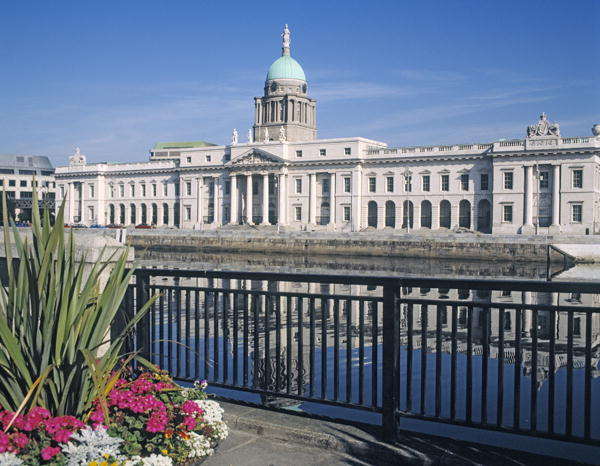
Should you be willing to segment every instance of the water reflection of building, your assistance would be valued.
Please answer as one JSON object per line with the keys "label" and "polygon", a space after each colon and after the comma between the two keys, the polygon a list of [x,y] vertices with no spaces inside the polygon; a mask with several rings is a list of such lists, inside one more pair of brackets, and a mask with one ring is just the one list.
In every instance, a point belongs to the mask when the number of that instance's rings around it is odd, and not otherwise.
{"label": "water reflection of building", "polygon": [[[375,335],[380,346],[382,333],[382,319],[381,288],[346,284],[329,284],[184,278],[173,281],[164,278],[163,283],[193,288],[215,288],[226,291],[218,295],[216,302],[217,317],[215,321],[215,302],[211,296],[205,303],[203,294],[199,294],[199,307],[209,313],[209,334],[213,336],[215,322],[222,327],[223,312],[227,313],[226,333],[231,356],[236,328],[238,345],[243,343],[243,307],[249,304],[248,347],[251,358],[258,362],[249,369],[256,372],[257,382],[275,391],[287,390],[297,391],[299,382],[305,388],[309,386],[310,350],[311,340],[318,353],[313,363],[320,367],[321,349],[339,347],[338,357],[345,361],[347,349],[354,353],[363,344],[370,358]],[[437,352],[438,317],[442,352],[452,352],[453,315],[456,315],[456,350],[460,355],[468,352],[468,313],[471,308],[472,356],[487,356],[493,359],[502,358],[504,364],[514,364],[518,356],[524,375],[531,375],[533,364],[533,312],[526,309],[519,311],[510,305],[537,306],[536,319],[536,380],[540,387],[552,368],[556,371],[568,365],[568,313],[544,310],[543,306],[600,307],[600,294],[552,293],[420,288],[401,288],[402,299],[436,301],[432,305],[401,303],[400,315],[401,343],[405,348],[409,339],[408,324],[412,320],[412,348],[419,351],[423,345],[423,334],[428,353]],[[592,313],[588,319],[585,312],[572,312],[572,355],[574,368],[585,367],[585,358],[587,325],[590,324],[592,377],[600,375],[597,368],[600,357],[600,313]],[[268,320],[264,314],[266,292],[278,294],[280,298],[271,302]],[[257,298],[258,319],[255,323],[251,299]],[[199,321],[200,337],[205,334],[205,320]],[[233,323],[235,305],[238,310],[238,326]],[[291,346],[288,348],[288,323],[291,327]],[[554,345],[554,361],[551,360],[550,339]],[[315,309],[312,320],[314,332],[311,338],[311,309]],[[499,315],[499,305],[505,306],[501,322]],[[234,304],[234,290],[242,290]],[[256,333],[258,338],[258,352],[254,345]],[[290,296],[303,296],[301,305],[298,300]],[[256,296],[245,302],[244,295]],[[292,321],[288,321],[288,305],[292,306],[289,314]],[[500,348],[501,329],[503,342]]]}

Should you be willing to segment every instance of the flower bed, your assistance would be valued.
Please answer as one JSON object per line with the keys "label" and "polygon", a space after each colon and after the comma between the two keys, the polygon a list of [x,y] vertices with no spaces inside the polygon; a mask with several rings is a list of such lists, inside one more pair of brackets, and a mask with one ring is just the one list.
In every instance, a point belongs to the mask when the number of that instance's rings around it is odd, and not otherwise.
{"label": "flower bed", "polygon": [[8,411],[0,411],[0,466],[22,465],[111,466],[139,466],[185,464],[192,463],[212,454],[216,445],[227,437],[229,431],[222,419],[223,411],[216,401],[208,400],[205,392],[206,382],[196,382],[193,389],[185,389],[175,384],[165,372],[155,371],[118,378],[105,397],[96,400],[86,419],[80,419],[70,416],[53,417],[49,411],[41,407],[34,408],[25,415],[16,415]]}

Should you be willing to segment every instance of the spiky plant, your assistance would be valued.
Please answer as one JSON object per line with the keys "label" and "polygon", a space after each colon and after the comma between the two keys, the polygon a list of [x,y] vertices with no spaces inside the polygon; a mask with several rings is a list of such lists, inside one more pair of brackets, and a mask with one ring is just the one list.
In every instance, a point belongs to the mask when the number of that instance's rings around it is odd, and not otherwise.
{"label": "spiky plant", "polygon": [[[73,233],[66,234],[64,226],[64,203],[59,209],[54,225],[50,224],[48,211],[40,219],[36,190],[33,189],[32,240],[22,236],[12,221],[10,230],[5,195],[3,201],[4,240],[8,279],[0,288],[0,405],[6,409],[16,410],[35,405],[44,406],[55,415],[83,416],[89,409],[93,400],[98,397],[102,398],[111,387],[111,372],[118,367],[125,338],[132,328],[144,315],[153,300],[147,302],[125,326],[122,332],[107,343],[107,339],[134,271],[127,268],[128,250],[103,262],[104,250],[95,264],[86,266],[84,257],[77,257]],[[108,267],[112,267],[103,288],[99,278]],[[17,262],[13,257],[12,244],[16,247]]]}

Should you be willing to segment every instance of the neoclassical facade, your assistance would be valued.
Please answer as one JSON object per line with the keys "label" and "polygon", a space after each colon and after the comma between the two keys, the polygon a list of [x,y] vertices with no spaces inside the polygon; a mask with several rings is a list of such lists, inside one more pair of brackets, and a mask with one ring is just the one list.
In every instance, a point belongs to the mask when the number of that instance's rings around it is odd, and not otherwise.
{"label": "neoclassical facade", "polygon": [[211,229],[232,225],[277,225],[299,230],[357,231],[368,228],[405,230],[462,228],[489,233],[514,234],[600,234],[600,126],[595,125],[590,137],[561,137],[559,126],[542,114],[538,122],[526,128],[526,139],[438,146],[389,148],[386,143],[358,137],[317,140],[316,101],[308,97],[307,81],[302,66],[290,56],[290,31],[285,27],[283,35],[282,55],[269,67],[262,97],[255,97],[254,126],[248,131],[247,142],[240,142],[237,130],[233,131],[231,144],[220,146],[204,142],[162,143],[152,148],[149,162],[87,164],[81,154],[75,153],[68,166],[56,168],[57,199],[67,201],[67,217],[70,223],[135,225],[143,224],[194,229]]}

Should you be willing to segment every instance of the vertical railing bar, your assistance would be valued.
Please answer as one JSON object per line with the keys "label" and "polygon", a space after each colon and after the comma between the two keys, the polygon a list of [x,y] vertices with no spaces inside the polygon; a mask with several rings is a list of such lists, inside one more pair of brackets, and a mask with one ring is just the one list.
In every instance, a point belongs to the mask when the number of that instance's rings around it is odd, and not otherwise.
{"label": "vertical railing bar", "polygon": [[304,300],[300,297],[296,297],[297,316],[298,326],[298,361],[297,392],[299,396],[302,396],[304,392],[304,343],[303,344],[304,337],[303,326],[304,328],[303,319],[303,304]]}
{"label": "vertical railing bar", "polygon": [[550,331],[549,346],[549,364],[548,387],[548,432],[553,434],[555,430],[554,403],[555,405],[555,363],[556,327],[556,311],[550,311],[549,316],[549,327]]}
{"label": "vertical railing bar", "polygon": [[504,381],[504,320],[505,320],[503,308],[498,308],[498,357],[497,380],[497,396],[496,419],[496,425],[501,428],[503,421],[503,405],[504,397],[503,393]]}
{"label": "vertical railing bar", "polygon": [[270,294],[264,294],[264,312],[265,310],[264,320],[264,383],[262,387],[265,390],[271,390],[271,350],[270,345],[271,341],[270,328],[270,319],[273,301]]}
{"label": "vertical railing bar", "polygon": [[223,375],[223,383],[228,383],[229,377],[229,317],[231,293],[225,290],[222,294],[222,310],[223,314],[222,321],[222,353]]}
{"label": "vertical railing bar", "polygon": [[537,392],[538,394],[537,379],[538,354],[537,345],[538,341],[537,328],[537,310],[533,309],[533,310],[528,311],[532,313],[531,329],[532,346],[531,353],[531,376],[530,399],[530,430],[534,433],[537,429]]}
{"label": "vertical railing bar", "polygon": [[377,407],[378,393],[378,331],[378,306],[377,302],[372,302],[373,306],[372,319],[372,369],[371,373],[372,383],[372,395],[371,404],[373,407]]}
{"label": "vertical railing bar", "polygon": [[281,352],[282,348],[281,341],[281,296],[273,296],[274,304],[275,318],[276,322],[275,326],[276,348],[276,379],[275,388],[278,393],[282,388],[282,374],[281,359],[282,355]]}
{"label": "vertical railing bar", "polygon": [[400,392],[400,350],[399,346],[400,334],[400,311],[399,306],[400,302],[399,285],[393,282],[386,282],[383,287],[383,328],[382,335],[383,343],[382,392],[382,426],[384,438],[388,441],[395,441],[398,433],[398,416]]}
{"label": "vertical railing bar", "polygon": [[233,365],[232,369],[233,373],[233,385],[237,386],[239,383],[239,378],[238,376],[239,368],[239,300],[240,294],[236,291],[232,291],[232,296],[233,326],[233,344],[232,342],[233,359],[232,363]]}
{"label": "vertical railing bar", "polygon": [[364,401],[364,391],[365,387],[364,372],[365,346],[365,336],[364,301],[360,300],[359,303],[359,368],[359,399],[358,401],[359,405],[363,405]]}
{"label": "vertical railing bar", "polygon": [[458,317],[457,306],[453,304],[452,309],[451,346],[451,373],[450,396],[450,416],[451,420],[455,420],[456,416],[456,406],[457,366],[457,321]]}
{"label": "vertical railing bar", "polygon": [[[213,300],[213,333],[214,331],[213,340],[213,355],[214,365],[213,370],[214,376],[214,380],[218,381],[220,376],[219,365],[220,360],[219,355],[219,319],[220,315],[218,303],[219,299],[219,292],[215,290],[212,294]],[[212,283],[213,288],[215,283]]]}
{"label": "vertical railing bar", "polygon": [[168,319],[168,326],[167,330],[168,340],[168,370],[171,375],[173,372],[173,344],[174,346],[173,337],[173,313],[172,304],[174,289],[167,289],[167,298],[168,307],[167,311]]}
{"label": "vertical railing bar", "polygon": [[165,292],[161,291],[158,301],[159,301],[160,314],[159,337],[159,366],[164,368],[165,349],[166,345],[165,340],[165,314],[164,312],[165,302],[164,298]]}
{"label": "vertical railing bar", "polygon": [[[346,370],[346,402],[351,404],[352,398],[352,336],[352,306],[350,300],[346,300]],[[338,311],[339,314],[339,308]]]}
{"label": "vertical railing bar", "polygon": [[325,399],[327,396],[327,383],[328,379],[327,374],[327,317],[329,300],[323,297],[321,300],[321,369],[321,399]]}
{"label": "vertical railing bar", "polygon": [[249,315],[249,311],[251,303],[251,296],[247,293],[243,293],[242,297],[243,301],[243,346],[243,350],[242,354],[243,358],[243,386],[244,388],[248,387],[249,381],[249,334],[250,326]]}
{"label": "vertical railing bar", "polygon": [[584,439],[591,439],[591,426],[592,404],[592,389],[591,385],[592,379],[592,312],[587,312],[585,320],[586,324],[585,339],[585,355],[584,406]]}
{"label": "vertical railing bar", "polygon": [[286,393],[291,394],[292,376],[293,371],[292,370],[292,297],[287,295],[286,302],[287,315],[286,322],[286,335],[287,339],[286,352],[286,374],[287,378],[286,385]]}
{"label": "vertical railing bar", "polygon": [[314,397],[315,389],[314,391],[315,369],[315,300],[312,296],[309,299],[310,326],[309,355],[309,378],[310,384],[309,395],[311,398]]}
{"label": "vertical railing bar", "polygon": [[260,353],[259,338],[259,314],[261,297],[260,294],[251,294],[252,300],[253,324],[253,378],[252,376],[253,384],[253,389],[258,387]]}
{"label": "vertical railing bar", "polygon": [[413,373],[412,375],[413,359],[413,304],[409,303],[407,306],[407,348],[406,352],[407,356],[406,371],[406,408],[409,413],[412,409],[412,387]]}
{"label": "vertical railing bar", "polygon": [[481,399],[481,421],[483,425],[487,425],[487,410],[488,388],[488,374],[490,350],[489,346],[490,342],[490,311],[488,307],[483,307],[482,310],[481,317],[483,321],[483,346],[482,365],[481,384],[482,388]]}
{"label": "vertical railing bar", "polygon": [[473,327],[473,307],[468,305],[467,310],[467,365],[465,401],[466,405],[466,419],[467,423],[472,423],[472,415],[473,393],[472,387],[473,383]]}
{"label": "vertical railing bar", "polygon": [[[155,301],[152,305],[148,312],[149,314],[150,331],[149,354],[151,361],[156,361],[156,352],[155,350],[157,345],[156,341],[157,339],[157,325],[156,325],[158,306],[158,301]],[[156,287],[152,286],[149,289],[149,296],[153,296],[157,292]]]}
{"label": "vertical railing bar", "polygon": [[565,407],[566,413],[565,419],[566,421],[566,437],[572,437],[573,411],[573,344],[574,316],[572,311],[567,311],[567,358],[566,401]]}
{"label": "vertical railing bar", "polygon": [[420,385],[420,414],[424,415],[426,411],[427,385],[427,336],[428,320],[427,309],[427,305],[421,305],[421,362]]}
{"label": "vertical railing bar", "polygon": [[200,360],[201,362],[200,353],[200,313],[199,296],[200,294],[198,290],[194,290],[194,332],[195,336],[194,341],[194,350],[195,354],[194,367],[195,377],[198,381],[200,378]]}
{"label": "vertical railing bar", "polygon": [[515,309],[515,353],[513,399],[513,430],[520,430],[520,397],[521,375],[521,370],[522,356],[521,351],[522,313],[521,309]]}
{"label": "vertical railing bar", "polygon": [[209,304],[209,299],[210,295],[208,291],[203,291],[204,313],[204,379],[208,380],[210,379],[209,375],[210,373],[209,369],[210,359],[210,347],[209,343],[210,329]]}
{"label": "vertical railing bar", "polygon": [[190,354],[191,356],[191,331],[190,327],[191,323],[190,304],[190,290],[185,290],[184,294],[185,302],[185,334],[186,338],[185,349],[186,358],[185,365],[185,375],[188,380],[190,379],[191,367]]}
{"label": "vertical railing bar", "polygon": [[182,353],[185,349],[182,345],[182,320],[184,313],[182,307],[182,299],[183,290],[179,286],[174,289],[176,296],[176,309],[175,313],[176,319],[176,338],[175,342],[176,366],[176,372],[177,376],[182,376]]}
{"label": "vertical railing bar", "polygon": [[339,356],[340,346],[339,337],[340,339],[339,328],[340,324],[339,319],[339,300],[335,299],[333,302],[334,331],[334,355],[333,360],[334,368],[333,373],[334,377],[333,398],[334,402],[338,400],[339,388]]}
{"label": "vertical railing bar", "polygon": [[[435,377],[435,416],[439,418],[441,411],[441,388],[442,366],[442,317],[441,319],[442,311],[442,305],[437,305],[436,326],[436,354]],[[446,311],[445,306],[444,307],[444,311]]]}

